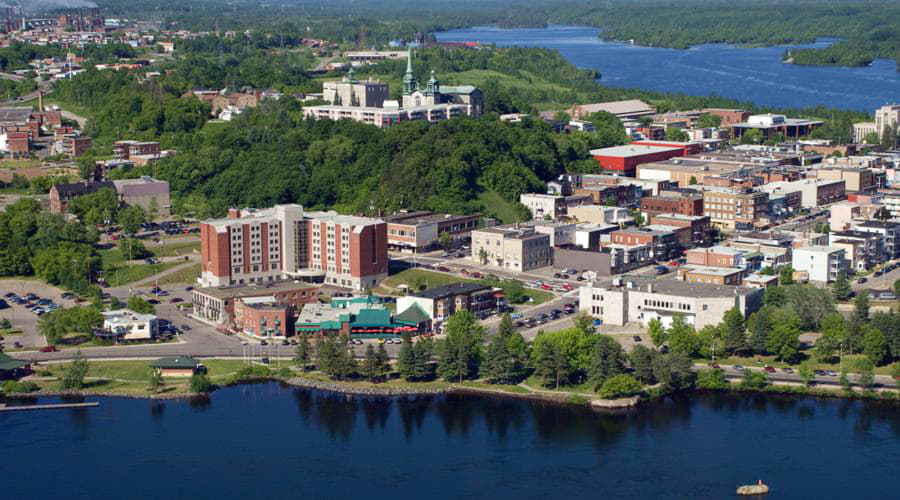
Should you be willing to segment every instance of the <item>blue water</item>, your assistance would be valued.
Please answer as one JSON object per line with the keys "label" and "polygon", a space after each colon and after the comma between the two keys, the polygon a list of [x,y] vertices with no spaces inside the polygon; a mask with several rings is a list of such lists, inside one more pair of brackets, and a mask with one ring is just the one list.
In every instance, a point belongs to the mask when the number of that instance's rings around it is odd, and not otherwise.
{"label": "blue water", "polygon": [[[721,44],[701,45],[685,50],[645,47],[599,40],[597,28],[562,26],[552,26],[545,29],[504,29],[481,27],[436,33],[439,41],[474,41],[501,46],[525,46],[555,49],[576,66],[595,69],[602,73],[602,83],[611,86],[637,88],[705,96],[714,94],[766,106],[789,107],[806,107],[821,104],[835,108],[872,112],[885,103],[900,101],[900,75],[893,60],[876,59],[871,66],[858,68],[800,66],[781,63],[781,55],[787,46],[756,48],[744,48]],[[820,40],[815,43],[789,47],[826,47],[834,40]]]}
{"label": "blue water", "polygon": [[586,408],[472,396],[366,399],[268,384],[238,386],[214,392],[208,400],[159,402],[102,397],[100,407],[74,410],[0,413],[0,480],[4,498],[422,498],[434,499],[627,498],[729,498],[737,486],[763,479],[774,488],[770,498],[888,498],[900,485],[894,470],[900,458],[900,408],[898,404],[753,395],[702,394],[674,397],[620,413],[599,413]]}

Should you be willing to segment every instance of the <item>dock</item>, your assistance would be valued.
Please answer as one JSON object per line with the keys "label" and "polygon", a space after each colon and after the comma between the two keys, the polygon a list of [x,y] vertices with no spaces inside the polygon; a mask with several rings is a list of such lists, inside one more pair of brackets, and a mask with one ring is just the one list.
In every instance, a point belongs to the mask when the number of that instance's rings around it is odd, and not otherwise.
{"label": "dock", "polygon": [[99,406],[99,402],[86,402],[82,403],[70,403],[48,404],[29,405],[17,406],[9,406],[5,404],[0,404],[0,411],[15,411],[38,410],[60,409],[79,408],[95,407]]}

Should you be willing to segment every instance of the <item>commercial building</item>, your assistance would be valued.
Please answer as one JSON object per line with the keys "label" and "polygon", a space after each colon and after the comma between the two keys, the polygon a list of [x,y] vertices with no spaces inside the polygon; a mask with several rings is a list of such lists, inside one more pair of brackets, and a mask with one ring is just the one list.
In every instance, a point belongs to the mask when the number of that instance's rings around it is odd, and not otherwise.
{"label": "commercial building", "polygon": [[878,187],[875,174],[870,168],[821,168],[815,171],[816,178],[822,180],[841,180],[845,181],[845,187],[846,191],[860,192],[863,191],[873,191]]}
{"label": "commercial building", "polygon": [[728,127],[735,124],[745,122],[751,115],[748,111],[736,109],[716,108],[705,108],[700,111],[722,118],[721,125],[723,127]]}
{"label": "commercial building", "polygon": [[883,106],[875,111],[875,129],[879,135],[879,138],[882,138],[885,131],[888,127],[896,134],[900,123],[900,105],[894,104]]}
{"label": "commercial building", "polygon": [[703,215],[703,196],[698,194],[691,194],[672,192],[668,192],[655,196],[643,197],[640,204],[641,212],[650,216],[662,213],[674,213],[689,216],[698,216]]}
{"label": "commercial building", "polygon": [[693,216],[674,213],[662,213],[649,216],[649,221],[651,225],[656,225],[669,226],[683,228],[688,228],[690,230],[678,233],[680,238],[690,237],[680,240],[682,247],[687,248],[709,244],[711,237],[711,221],[709,217],[696,215]]}
{"label": "commercial building", "polygon": [[274,283],[269,283],[230,288],[218,287],[197,288],[192,291],[191,301],[193,308],[193,315],[197,318],[217,325],[221,325],[229,328],[236,328],[235,313],[235,306],[237,301],[261,297],[272,298],[275,303],[288,304],[298,309],[307,304],[318,302],[319,286],[306,283],[289,281],[283,281]]}
{"label": "commercial building", "polygon": [[575,118],[587,118],[590,114],[602,111],[610,113],[614,115],[621,120],[635,120],[643,116],[648,116],[656,113],[656,109],[649,105],[639,100],[624,100],[620,101],[615,101],[599,103],[576,105],[566,110],[569,115]]}
{"label": "commercial building", "polygon": [[767,217],[768,199],[768,193],[753,191],[749,189],[738,190],[725,188],[710,188],[703,193],[704,199],[704,214],[709,217],[713,224],[728,230],[748,230],[753,228],[763,219]]}
{"label": "commercial building", "polygon": [[[717,267],[739,269],[748,269],[753,267],[751,263],[753,255],[747,255],[755,253],[743,249],[725,246],[716,246],[708,248],[699,248],[691,249],[686,252],[686,258],[687,264],[692,265],[710,267]],[[758,259],[761,260],[761,254]]]}
{"label": "commercial building", "polygon": [[578,207],[592,204],[592,197],[586,194],[562,196],[563,195],[532,193],[524,193],[520,195],[520,202],[531,212],[533,219],[549,217],[552,221],[568,214],[569,210],[574,207]]}
{"label": "commercial building", "polygon": [[598,205],[615,206],[629,208],[638,206],[642,192],[640,186],[632,184],[598,184],[583,184],[579,187],[573,189],[575,195],[589,196],[591,203]]}
{"label": "commercial building", "polygon": [[677,274],[679,278],[688,283],[741,286],[745,272],[741,269],[726,267],[717,267],[689,265],[677,268]]}
{"label": "commercial building", "polygon": [[383,306],[377,297],[366,296],[347,299],[335,298],[328,304],[315,303],[305,307],[296,321],[296,334],[301,335],[343,335],[353,338],[395,338],[407,333],[414,335],[431,330],[431,320],[417,304],[407,308],[400,314],[395,315]]}
{"label": "commercial building", "polygon": [[768,193],[778,193],[801,192],[801,206],[808,208],[814,208],[846,199],[845,180],[813,179],[805,179],[803,180],[788,182],[774,182],[761,186],[760,189]]}
{"label": "commercial building", "polygon": [[201,371],[203,367],[202,363],[189,356],[178,356],[174,357],[161,358],[155,361],[151,362],[149,366],[155,370],[163,377],[189,377]]}
{"label": "commercial building", "polygon": [[294,323],[295,309],[293,304],[280,302],[273,296],[261,296],[259,297],[246,297],[237,299],[234,303],[234,328],[252,337],[264,339],[271,338],[284,338],[294,332]]}
{"label": "commercial building", "polygon": [[678,156],[683,156],[683,149],[676,146],[663,146],[631,144],[627,145],[610,147],[591,150],[590,153],[598,163],[602,170],[631,177],[635,177],[637,166],[644,163],[666,160]]}
{"label": "commercial building", "polygon": [[650,258],[660,262],[676,258],[680,255],[682,248],[678,232],[682,231],[689,232],[686,228],[667,226],[655,226],[651,226],[627,228],[611,233],[610,240],[613,245],[632,246],[648,246],[650,250]]}
{"label": "commercial building", "polygon": [[126,179],[112,181],[122,203],[131,206],[139,206],[149,213],[155,208],[157,216],[166,217],[170,214],[171,205],[168,181],[158,180],[146,176],[135,179]]}
{"label": "commercial building", "polygon": [[810,282],[825,284],[833,282],[840,272],[848,272],[848,267],[844,249],[825,246],[807,246],[794,249],[791,263],[795,272],[806,272]]}
{"label": "commercial building", "polygon": [[57,184],[52,186],[49,193],[50,205],[51,212],[60,215],[65,215],[70,201],[76,197],[96,192],[102,189],[109,189],[116,190],[115,184],[111,182],[96,182],[82,181],[84,182]]}
{"label": "commercial building", "polygon": [[553,250],[550,244],[550,236],[536,231],[534,227],[522,226],[517,224],[478,229],[472,231],[472,260],[481,264],[521,272],[528,271],[552,265],[553,259]]}
{"label": "commercial building", "polygon": [[720,323],[726,312],[735,307],[746,317],[761,308],[763,299],[763,290],[735,286],[691,283],[675,280],[659,280],[643,277],[618,277],[611,281],[599,282],[581,287],[579,291],[579,309],[609,325],[622,326],[632,323],[647,325],[653,319],[659,319],[667,328],[677,314],[683,316],[687,323],[698,329]]}
{"label": "commercial building", "polygon": [[628,209],[617,207],[612,207],[601,205],[583,205],[569,208],[568,219],[583,223],[587,223],[599,225],[621,224],[630,223],[633,219]]}
{"label": "commercial building", "polygon": [[424,211],[402,211],[384,218],[387,224],[387,242],[389,250],[404,251],[415,253],[432,250],[438,247],[443,234],[447,234],[452,242],[468,240],[471,235],[471,231],[477,227],[480,215],[462,215],[440,214]]}
{"label": "commercial building", "polygon": [[387,223],[380,219],[340,215],[335,212],[305,212],[300,205],[288,204],[265,209],[230,209],[227,218],[203,222],[200,227],[201,247],[201,284],[214,287],[270,282],[285,278],[301,278],[359,290],[375,286],[387,276]]}
{"label": "commercial building", "polygon": [[118,310],[103,311],[103,329],[123,340],[148,340],[157,336],[158,332],[158,320],[156,315],[150,314],[140,314],[128,309],[116,309]]}
{"label": "commercial building", "polygon": [[484,317],[498,311],[498,308],[505,305],[505,298],[502,291],[479,283],[456,283],[397,298],[397,311],[402,313],[413,307],[417,307],[424,311],[433,322],[442,322],[446,320],[456,312],[467,311],[472,313],[479,317]]}
{"label": "commercial building", "polygon": [[143,155],[157,155],[161,154],[160,142],[149,142],[129,140],[121,140],[113,143],[113,152],[116,158],[120,160],[129,160],[132,156]]}
{"label": "commercial building", "polygon": [[779,114],[770,114],[750,115],[746,122],[731,125],[732,137],[739,140],[745,134],[752,130],[756,130],[760,131],[765,141],[779,133],[786,138],[798,138],[808,135],[816,128],[817,128],[825,123],[819,120],[801,119],[792,119]]}

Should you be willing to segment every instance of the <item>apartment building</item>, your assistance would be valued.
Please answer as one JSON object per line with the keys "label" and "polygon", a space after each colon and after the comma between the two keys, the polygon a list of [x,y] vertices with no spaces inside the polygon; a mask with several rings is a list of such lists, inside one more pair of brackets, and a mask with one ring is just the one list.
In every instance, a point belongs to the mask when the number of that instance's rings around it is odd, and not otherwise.
{"label": "apartment building", "polygon": [[767,216],[768,200],[768,193],[748,190],[734,190],[723,188],[710,188],[704,192],[704,214],[710,217],[711,222],[716,225],[728,230],[745,230],[752,229],[755,224]]}
{"label": "apartment building", "polygon": [[630,223],[633,219],[628,209],[617,207],[611,207],[600,205],[583,205],[569,208],[568,219],[583,223],[587,223],[600,225],[617,224]]}
{"label": "apartment building", "polygon": [[611,281],[593,283],[579,288],[579,309],[606,324],[620,326],[634,323],[647,326],[652,319],[659,319],[668,328],[676,315],[682,315],[688,323],[699,329],[705,326],[719,324],[728,310],[737,307],[745,317],[760,309],[763,301],[763,290],[736,286],[692,283],[674,280],[657,280],[645,277],[618,277]]}
{"label": "apartment building", "polygon": [[650,250],[650,257],[657,261],[666,261],[678,257],[681,251],[680,241],[677,232],[685,228],[666,226],[647,226],[638,228],[628,228],[611,233],[610,238],[611,243],[615,245],[632,246],[648,246]]}
{"label": "apartment building", "polygon": [[795,272],[806,272],[811,283],[827,284],[835,281],[839,273],[848,271],[848,267],[844,249],[825,246],[806,246],[794,249],[791,263]]}
{"label": "apartment building", "polygon": [[234,318],[235,328],[252,337],[264,339],[269,338],[284,338],[294,333],[295,306],[289,303],[281,303],[273,296],[262,296],[260,297],[247,297],[236,300],[234,304]]}
{"label": "apartment building", "polygon": [[437,214],[425,211],[402,211],[383,218],[387,223],[387,243],[390,250],[415,253],[432,250],[438,247],[442,235],[446,233],[450,238],[452,242],[467,240],[471,237],[471,231],[477,227],[480,215],[465,215]]}
{"label": "apartment building", "polygon": [[807,208],[816,208],[826,204],[837,202],[846,199],[846,182],[842,180],[820,179],[804,179],[799,181],[787,182],[773,182],[760,186],[760,190],[769,193],[787,193],[800,191],[801,195],[801,206]]}
{"label": "apartment building", "polygon": [[537,219],[546,218],[555,220],[563,216],[568,215],[571,208],[584,206],[592,204],[592,197],[586,194],[565,196],[549,194],[531,193],[525,193],[520,195],[520,203],[524,205],[531,213],[533,218]]}
{"label": "apartment building", "polygon": [[829,233],[828,246],[845,249],[845,256],[848,261],[848,269],[856,272],[865,270],[885,261],[886,257],[884,237],[878,233],[850,230],[846,231],[836,231]]}
{"label": "apartment building", "polygon": [[886,260],[891,260],[900,258],[900,223],[891,221],[873,220],[855,222],[851,224],[851,228],[856,231],[879,234],[883,239],[884,253]]}
{"label": "apartment building", "polygon": [[481,264],[521,272],[528,271],[552,265],[553,259],[553,250],[550,244],[550,236],[536,231],[534,227],[523,226],[517,225],[498,226],[474,230],[472,234],[472,260]]}
{"label": "apartment building", "polygon": [[649,221],[651,225],[657,225],[670,226],[690,229],[686,234],[690,237],[684,240],[686,235],[680,232],[681,243],[684,248],[688,248],[708,244],[711,238],[711,222],[709,217],[697,215],[685,215],[678,213],[659,213],[649,217]]}
{"label": "apartment building", "polygon": [[900,125],[900,105],[894,104],[883,106],[875,111],[875,130],[879,135],[879,139],[883,136],[885,129],[889,127],[896,133],[899,125]]}
{"label": "apartment building", "polygon": [[271,282],[286,278],[311,280],[359,290],[374,286],[387,276],[388,267],[387,246],[387,223],[380,219],[341,215],[334,212],[305,212],[300,205],[288,204],[265,209],[230,209],[227,218],[201,223],[201,283],[205,286],[227,286]]}

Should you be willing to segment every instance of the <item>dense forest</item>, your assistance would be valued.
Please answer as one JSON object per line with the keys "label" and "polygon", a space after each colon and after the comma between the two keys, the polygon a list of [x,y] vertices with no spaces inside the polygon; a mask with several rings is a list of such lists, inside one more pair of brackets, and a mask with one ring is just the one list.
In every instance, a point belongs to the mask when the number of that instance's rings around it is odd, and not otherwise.
{"label": "dense forest", "polygon": [[876,57],[900,60],[900,4],[890,0],[797,0],[790,2],[767,0],[740,4],[729,0],[644,0],[640,1],[610,0],[601,3],[585,0],[525,0],[512,4],[498,0],[414,2],[410,0],[336,0],[325,3],[315,0],[300,0],[268,4],[257,4],[211,0],[187,0],[160,11],[158,2],[147,0],[103,0],[100,5],[108,15],[154,19],[202,30],[233,29],[263,29],[282,36],[301,36],[325,38],[350,46],[359,45],[364,35],[367,45],[382,46],[392,39],[409,39],[416,33],[428,34],[440,30],[489,24],[507,27],[542,26],[549,24],[572,24],[597,26],[603,29],[601,37],[611,40],[631,40],[642,45],[681,48],[704,43],[729,43],[745,45],[771,45],[809,43],[820,37],[836,37],[840,39],[833,47],[824,49],[805,49],[793,59],[796,64],[864,65]]}

